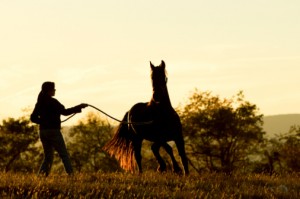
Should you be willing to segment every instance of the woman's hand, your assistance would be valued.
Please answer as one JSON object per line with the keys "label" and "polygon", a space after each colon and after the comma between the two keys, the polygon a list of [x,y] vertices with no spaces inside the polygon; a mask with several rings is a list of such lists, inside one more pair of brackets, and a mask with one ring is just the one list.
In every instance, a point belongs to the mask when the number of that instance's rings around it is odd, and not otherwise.
{"label": "woman's hand", "polygon": [[89,105],[85,103],[81,103],[79,106],[81,107],[79,108],[85,108]]}

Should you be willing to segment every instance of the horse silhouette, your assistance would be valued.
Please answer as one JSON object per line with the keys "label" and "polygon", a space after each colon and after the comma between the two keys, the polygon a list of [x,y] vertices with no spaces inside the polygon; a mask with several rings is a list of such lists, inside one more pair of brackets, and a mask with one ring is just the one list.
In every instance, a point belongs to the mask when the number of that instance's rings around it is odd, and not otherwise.
{"label": "horse silhouette", "polygon": [[[167,142],[174,141],[181,159],[185,174],[189,175],[188,162],[185,150],[184,141],[182,133],[182,127],[180,119],[178,115],[171,105],[167,87],[167,78],[164,61],[162,61],[160,65],[155,67],[150,61],[153,94],[151,100],[145,103],[137,103],[126,113],[118,127],[114,136],[103,148],[106,151],[112,156],[114,156],[120,163],[120,165],[124,170],[134,172],[136,169],[136,162],[137,164],[139,173],[142,173],[141,158],[142,160],[141,151],[142,143],[143,139],[153,142],[151,149],[159,164],[158,171],[162,172],[166,171],[166,165],[159,153],[160,147],[163,147],[170,156],[173,164],[173,170],[175,173],[182,174],[182,170],[175,159],[172,148]],[[152,121],[151,123],[145,124],[139,124],[148,121]]]}

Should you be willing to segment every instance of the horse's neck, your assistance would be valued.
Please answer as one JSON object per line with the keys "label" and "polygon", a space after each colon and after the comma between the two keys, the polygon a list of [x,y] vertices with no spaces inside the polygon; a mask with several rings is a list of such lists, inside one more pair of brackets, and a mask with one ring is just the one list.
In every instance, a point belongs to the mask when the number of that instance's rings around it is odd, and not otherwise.
{"label": "horse's neck", "polygon": [[165,91],[166,92],[161,92],[155,91],[153,88],[153,94],[151,99],[150,104],[159,104],[161,106],[168,108],[172,108],[171,102],[170,99],[167,88]]}

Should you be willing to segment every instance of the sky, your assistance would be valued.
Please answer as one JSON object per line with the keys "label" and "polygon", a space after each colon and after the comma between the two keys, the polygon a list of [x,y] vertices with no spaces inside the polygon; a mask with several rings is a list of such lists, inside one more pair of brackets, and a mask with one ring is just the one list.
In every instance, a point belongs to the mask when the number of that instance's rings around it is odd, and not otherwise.
{"label": "sky", "polygon": [[[10,1],[0,0],[0,121],[9,117],[17,118],[24,115],[24,109],[33,109],[43,81],[53,81],[56,85],[56,98],[67,108],[83,103],[87,103],[97,107],[120,120],[128,109],[138,102],[146,102],[150,100],[152,93],[150,77],[150,61],[155,65],[159,65],[164,59],[168,75],[168,89],[173,107],[186,104],[196,87],[200,91],[208,91],[223,98],[230,98],[241,90],[245,93],[245,99],[257,105],[261,114],[270,115],[300,113],[300,13],[300,0],[210,0],[181,0],[114,0],[110,1],[98,0],[14,0]],[[83,112],[68,121],[70,125],[85,116],[93,108],[87,107]]]}

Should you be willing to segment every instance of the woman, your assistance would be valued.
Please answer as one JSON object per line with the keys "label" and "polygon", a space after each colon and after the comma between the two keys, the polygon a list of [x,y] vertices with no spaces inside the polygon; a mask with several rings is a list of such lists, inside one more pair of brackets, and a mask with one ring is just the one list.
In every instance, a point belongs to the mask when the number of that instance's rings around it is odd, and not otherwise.
{"label": "woman", "polygon": [[42,89],[38,96],[37,102],[33,111],[30,118],[32,122],[39,124],[40,135],[40,139],[42,143],[44,151],[44,159],[39,171],[39,173],[48,176],[50,172],[53,161],[54,154],[54,150],[56,150],[63,162],[65,169],[68,174],[72,174],[73,171],[70,160],[63,137],[60,131],[61,125],[60,115],[65,115],[65,116],[81,112],[81,109],[87,107],[87,104],[81,104],[72,108],[67,109],[56,99],[52,97],[55,95],[55,86],[54,82],[44,82],[42,85]]}

